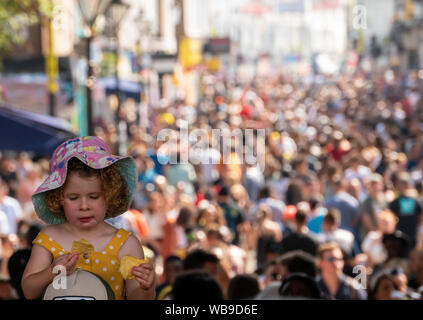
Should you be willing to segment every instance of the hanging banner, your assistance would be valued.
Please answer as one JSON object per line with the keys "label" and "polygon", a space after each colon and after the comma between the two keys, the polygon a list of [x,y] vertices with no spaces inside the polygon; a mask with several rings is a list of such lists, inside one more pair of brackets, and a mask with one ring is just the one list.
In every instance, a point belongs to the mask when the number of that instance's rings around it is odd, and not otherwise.
{"label": "hanging banner", "polygon": [[180,42],[179,53],[179,60],[183,67],[187,68],[195,66],[202,62],[202,41],[198,39],[185,38]]}

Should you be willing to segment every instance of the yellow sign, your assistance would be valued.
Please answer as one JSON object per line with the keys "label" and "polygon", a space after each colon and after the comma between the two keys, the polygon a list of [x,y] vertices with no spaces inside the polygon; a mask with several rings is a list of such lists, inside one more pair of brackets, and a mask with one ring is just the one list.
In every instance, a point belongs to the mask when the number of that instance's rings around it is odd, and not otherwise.
{"label": "yellow sign", "polygon": [[49,39],[48,44],[48,52],[46,56],[46,72],[48,80],[47,86],[50,93],[54,93],[58,91],[58,60],[53,51],[53,33],[52,22],[50,19],[48,22]]}
{"label": "yellow sign", "polygon": [[206,60],[206,65],[209,71],[214,72],[218,71],[220,66],[220,61],[219,57],[215,56],[211,57]]}
{"label": "yellow sign", "polygon": [[191,67],[200,64],[202,61],[202,44],[201,40],[189,38],[184,38],[181,42],[179,48],[179,60],[183,67]]}
{"label": "yellow sign", "polygon": [[46,59],[46,70],[48,81],[48,88],[49,92],[53,92],[51,93],[57,92],[58,88],[57,77],[58,79],[58,62],[57,57],[52,56],[54,55],[48,55]]}

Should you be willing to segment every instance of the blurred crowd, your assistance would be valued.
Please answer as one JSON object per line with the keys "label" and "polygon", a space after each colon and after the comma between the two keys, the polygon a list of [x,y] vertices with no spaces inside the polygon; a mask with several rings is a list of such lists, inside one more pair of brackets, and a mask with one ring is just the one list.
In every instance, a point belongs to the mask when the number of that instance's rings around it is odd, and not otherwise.
{"label": "blurred crowd", "polygon": [[[313,299],[420,299],[423,291],[423,184],[423,103],[421,74],[416,71],[404,73],[382,68],[369,72],[361,71],[333,76],[284,74],[257,76],[249,83],[221,74],[203,74],[201,78],[201,99],[197,105],[188,104],[185,96],[179,93],[174,101],[162,100],[159,107],[151,110],[149,126],[141,128],[133,108],[123,106],[119,117],[127,123],[129,139],[128,153],[135,158],[138,172],[137,190],[130,211],[109,221],[112,225],[132,231],[140,240],[155,263],[157,275],[157,299],[283,299],[289,297]],[[0,296],[5,299],[20,298],[19,271],[24,268],[32,240],[42,226],[32,207],[31,196],[47,174],[49,159],[35,158],[25,153],[11,154],[3,152],[0,161],[0,197],[1,269]],[[113,148],[118,149],[118,133],[113,125],[96,128],[96,133]],[[189,133],[200,128],[210,139],[183,139],[181,128],[187,125]],[[258,159],[260,150],[264,151],[264,165],[256,161],[246,161],[245,156],[252,153]],[[221,142],[216,146],[211,138],[213,128],[223,131]],[[246,129],[254,129],[252,144],[247,146]],[[158,137],[165,129],[171,139],[162,141]],[[264,141],[260,140],[260,129],[265,131]]]}

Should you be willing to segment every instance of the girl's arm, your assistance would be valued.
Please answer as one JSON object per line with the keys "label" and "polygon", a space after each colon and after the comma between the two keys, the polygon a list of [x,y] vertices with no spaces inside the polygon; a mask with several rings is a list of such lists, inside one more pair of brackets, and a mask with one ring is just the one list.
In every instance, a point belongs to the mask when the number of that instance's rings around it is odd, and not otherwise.
{"label": "girl's arm", "polygon": [[34,245],[32,249],[31,255],[22,277],[22,283],[21,281],[22,288],[25,298],[30,300],[40,298],[43,292],[49,283],[53,281],[54,277],[51,266],[52,260],[52,256],[48,250],[38,245]]}
{"label": "girl's arm", "polygon": [[41,297],[46,287],[56,278],[54,277],[61,274],[54,274],[53,270],[56,265],[63,265],[66,269],[67,274],[71,274],[73,271],[79,256],[76,254],[67,254],[58,258],[52,263],[53,258],[50,252],[42,246],[34,245],[32,249],[31,255],[23,275],[21,284],[24,295],[28,300],[36,299]]}
{"label": "girl's arm", "polygon": [[[133,279],[127,279],[125,284],[126,296],[128,300],[155,300],[155,285],[156,279],[155,275],[154,266],[150,263],[144,264],[134,268],[131,273],[136,277]],[[119,259],[126,255],[129,255],[140,259],[144,259],[144,255],[142,247],[139,241],[135,236],[131,235],[119,251]]]}

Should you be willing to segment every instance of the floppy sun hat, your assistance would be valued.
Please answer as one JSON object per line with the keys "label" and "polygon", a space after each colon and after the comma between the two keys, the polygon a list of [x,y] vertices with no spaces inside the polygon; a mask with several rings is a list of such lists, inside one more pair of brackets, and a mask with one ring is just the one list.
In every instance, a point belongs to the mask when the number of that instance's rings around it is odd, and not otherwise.
{"label": "floppy sun hat", "polygon": [[[54,152],[50,161],[49,175],[33,194],[32,199],[37,215],[44,221],[50,224],[59,224],[65,222],[65,219],[51,212],[45,203],[43,193],[63,186],[66,180],[68,162],[71,158],[75,157],[88,166],[95,169],[102,169],[114,164],[118,169],[128,188],[129,194],[127,201],[127,208],[129,208],[130,201],[134,193],[137,177],[135,162],[130,156],[120,156],[112,155],[110,148],[102,139],[94,136],[85,136],[72,139],[67,141],[58,146]],[[110,218],[109,214],[106,213],[105,219]]]}

